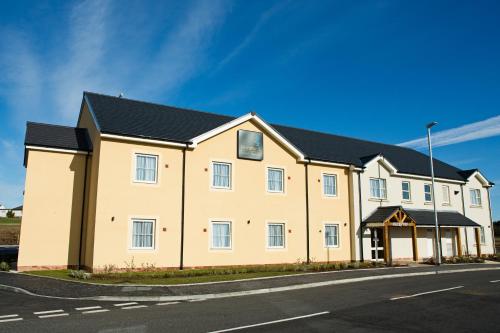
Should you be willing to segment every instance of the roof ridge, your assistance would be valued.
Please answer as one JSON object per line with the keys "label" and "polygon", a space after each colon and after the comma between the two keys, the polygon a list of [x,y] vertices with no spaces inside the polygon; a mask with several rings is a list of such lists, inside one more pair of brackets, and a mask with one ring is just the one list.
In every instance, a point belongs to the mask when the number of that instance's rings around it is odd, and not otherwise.
{"label": "roof ridge", "polygon": [[131,101],[132,102],[142,103],[152,105],[163,107],[166,107],[178,110],[193,112],[204,114],[230,118],[234,119],[239,118],[236,116],[226,115],[218,113],[206,111],[198,110],[190,108],[184,107],[180,107],[167,104],[163,104],[135,99],[128,98],[124,97],[119,97],[105,94],[86,91],[84,91],[84,95],[87,94],[101,96],[115,99]]}

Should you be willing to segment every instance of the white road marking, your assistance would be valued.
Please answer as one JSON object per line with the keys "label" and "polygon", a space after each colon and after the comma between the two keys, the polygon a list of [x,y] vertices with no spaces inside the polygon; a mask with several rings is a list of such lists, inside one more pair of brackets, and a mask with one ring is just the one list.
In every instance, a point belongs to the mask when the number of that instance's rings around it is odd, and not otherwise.
{"label": "white road marking", "polygon": [[402,299],[411,298],[423,295],[442,292],[457,289],[465,287],[463,286],[458,286],[456,287],[455,287],[443,289],[431,291],[419,293],[411,295],[398,297],[394,297],[389,300],[393,301],[391,300],[397,300]]}
{"label": "white road marking", "polygon": [[44,311],[34,312],[35,315],[44,314],[55,313],[64,312],[64,310],[60,309],[56,310],[54,310]]}
{"label": "white road marking", "polygon": [[6,319],[0,320],[0,324],[2,322],[7,322],[20,321],[24,319],[22,318],[12,318],[10,319]]}
{"label": "white road marking", "polygon": [[87,311],[83,311],[82,314],[88,314],[97,313],[111,311],[108,309],[100,309],[98,310],[93,310]]}
{"label": "white road marking", "polygon": [[328,311],[323,311],[325,312],[320,312],[311,314],[288,318],[272,321],[255,324],[237,327],[226,329],[209,332],[212,333],[217,333],[233,331],[246,329],[249,328],[262,326],[267,325],[284,322],[307,318],[324,315],[331,313]]}
{"label": "white road marking", "polygon": [[0,316],[0,319],[10,318],[14,317],[18,317],[18,314],[13,314],[9,315],[4,315]]}
{"label": "white road marking", "polygon": [[490,281],[490,283],[495,283],[500,282],[500,280],[494,280]]}
{"label": "white road marking", "polygon": [[128,303],[123,303],[115,304],[113,305],[119,307],[123,306],[126,306],[138,304],[137,302],[130,302]]}
{"label": "white road marking", "polygon": [[131,309],[144,308],[148,306],[146,305],[136,305],[134,306],[123,307],[120,309]]}
{"label": "white road marking", "polygon": [[57,314],[42,315],[37,317],[42,319],[46,318],[59,317],[63,316],[67,316],[70,314],[66,313],[59,313]]}
{"label": "white road marking", "polygon": [[163,303],[157,303],[156,305],[162,306],[163,305],[171,305],[181,303],[179,302],[167,302]]}
{"label": "white road marking", "polygon": [[101,309],[101,306],[91,306],[87,307],[83,307],[75,308],[75,310],[82,311],[86,310]]}
{"label": "white road marking", "polygon": [[207,300],[203,298],[201,299],[193,299],[187,301],[189,302],[199,302]]}

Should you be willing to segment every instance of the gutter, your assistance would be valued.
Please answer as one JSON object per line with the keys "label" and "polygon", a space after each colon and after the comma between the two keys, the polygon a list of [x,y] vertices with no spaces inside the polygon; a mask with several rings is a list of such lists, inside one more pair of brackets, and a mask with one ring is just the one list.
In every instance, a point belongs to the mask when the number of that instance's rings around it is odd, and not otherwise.
{"label": "gutter", "polygon": [[186,151],[188,148],[189,143],[188,145],[186,142],[185,146],[182,151],[183,151],[182,174],[182,188],[181,211],[181,239],[180,258],[180,262],[179,269],[183,271],[184,265],[184,243],[185,209],[185,181],[186,159]]}
{"label": "gutter", "polygon": [[81,211],[81,215],[80,234],[79,244],[78,269],[80,270],[82,267],[82,257],[83,235],[83,230],[85,213],[86,197],[87,174],[88,166],[88,159],[89,155],[85,155],[85,167],[83,183],[83,194]]}

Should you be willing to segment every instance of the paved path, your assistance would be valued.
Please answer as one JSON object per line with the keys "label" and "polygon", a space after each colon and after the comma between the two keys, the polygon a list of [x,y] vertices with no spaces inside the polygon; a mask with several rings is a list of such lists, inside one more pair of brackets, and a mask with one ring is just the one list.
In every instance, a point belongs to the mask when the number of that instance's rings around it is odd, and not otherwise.
{"label": "paved path", "polygon": [[260,295],[208,300],[196,302],[160,303],[154,302],[132,303],[82,301],[42,298],[0,291],[0,332],[167,332],[214,332],[246,331],[265,332],[275,331],[298,332],[449,332],[497,332],[500,323],[500,271],[496,270],[411,277],[407,278],[370,281]]}

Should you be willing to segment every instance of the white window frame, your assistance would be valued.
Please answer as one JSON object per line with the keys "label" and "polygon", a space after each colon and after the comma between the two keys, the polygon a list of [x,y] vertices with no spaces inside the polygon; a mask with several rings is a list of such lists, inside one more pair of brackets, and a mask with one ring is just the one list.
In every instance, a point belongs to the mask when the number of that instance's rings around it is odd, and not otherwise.
{"label": "white window frame", "polygon": [[[337,174],[331,173],[322,173],[322,191],[324,196],[327,197],[337,197],[338,195],[338,185],[337,178],[338,180]],[[325,193],[325,183],[326,185],[325,178],[328,177],[333,177],[334,179],[334,194],[329,194]]]}
{"label": "white window frame", "polygon": [[[159,156],[154,154],[140,153],[134,153],[134,161],[133,178],[135,183],[158,184],[158,166]],[[137,160],[139,156],[146,157],[151,157],[155,158],[155,179],[154,181],[142,180],[137,179]]]}
{"label": "white window frame", "polygon": [[486,245],[486,235],[484,226],[480,226],[480,244],[484,245],[485,243]]}
{"label": "white window frame", "polygon": [[[427,203],[432,203],[433,201],[433,193],[432,184],[428,183],[424,183],[424,202]],[[429,193],[430,195],[430,200],[427,200],[426,198],[426,194]],[[429,192],[426,192],[425,188],[427,187],[425,186],[429,186]]]}
{"label": "white window frame", "polygon": [[[450,191],[450,187],[447,185],[442,185],[442,192],[443,196],[442,201],[443,199],[443,205],[450,205],[451,203]],[[446,198],[446,194],[447,196],[447,200],[445,200]]]}
{"label": "white window frame", "polygon": [[[480,189],[471,189],[469,190],[470,196],[471,206],[476,207],[481,207],[482,205],[482,200],[481,193]],[[473,200],[473,194],[474,192],[474,196],[476,203]]]}
{"label": "white window frame", "polygon": [[[327,222],[329,223],[324,223],[324,229],[323,227],[324,236],[323,234],[324,247],[327,248],[339,248],[340,246],[340,228],[338,223],[331,223]],[[337,243],[336,245],[328,245],[327,242],[326,231],[327,227],[336,227]]]}
{"label": "white window frame", "polygon": [[[266,244],[268,249],[285,249],[286,247],[286,224],[282,222],[268,222],[266,225]],[[282,226],[283,234],[282,239],[283,237],[283,245],[281,246],[271,246],[269,243],[269,226],[271,226],[272,225],[278,225]]]}
{"label": "white window frame", "polygon": [[[285,170],[284,168],[276,167],[267,167],[266,170],[266,188],[268,193],[285,193]],[[282,181],[282,187],[281,191],[270,190],[269,187],[269,171],[272,170],[281,171]]]}
{"label": "white window frame", "polygon": [[[210,184],[211,188],[215,189],[230,190],[232,189],[233,184],[232,167],[232,163],[228,162],[216,161],[212,161],[211,164],[211,175]],[[214,166],[215,164],[228,165],[229,167],[229,185],[228,187],[222,186],[218,186],[214,185],[215,174],[214,171]]]}
{"label": "white window frame", "polygon": [[[369,188],[370,194],[370,198],[373,199],[382,200],[386,200],[387,198],[388,193],[387,188],[387,182],[385,178],[379,178],[371,177],[369,181],[369,185],[370,189]],[[382,182],[384,185],[383,190],[384,188],[384,195],[379,197],[375,196],[372,195],[372,180],[376,180],[379,184],[379,191],[380,193],[382,188],[380,185]]]}
{"label": "white window frame", "polygon": [[[409,202],[412,200],[411,189],[411,182],[409,181],[402,181],[402,188],[401,186],[402,194],[402,201]],[[404,184],[407,183],[408,185],[408,189],[406,192],[403,188],[403,184]],[[409,196],[409,198],[407,199],[404,198],[404,193],[407,192],[408,192]]]}
{"label": "white window frame", "polygon": [[[156,219],[148,218],[131,218],[130,221],[130,249],[133,250],[154,250],[156,246]],[[135,247],[134,244],[134,229],[133,231],[134,222],[152,222],[153,226],[152,227],[152,246],[150,247]]]}
{"label": "white window frame", "polygon": [[[210,249],[213,250],[232,250],[233,245],[232,238],[233,230],[232,225],[232,221],[222,220],[211,220],[210,223]],[[214,224],[225,224],[229,225],[229,246],[227,247],[218,247],[214,246],[214,233],[213,228],[214,230]]]}

